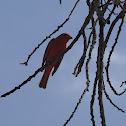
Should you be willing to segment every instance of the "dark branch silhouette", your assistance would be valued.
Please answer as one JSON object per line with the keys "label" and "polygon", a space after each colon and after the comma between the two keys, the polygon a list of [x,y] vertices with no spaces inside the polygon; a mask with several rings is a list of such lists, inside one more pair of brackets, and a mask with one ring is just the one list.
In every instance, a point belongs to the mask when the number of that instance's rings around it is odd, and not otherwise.
{"label": "dark branch silhouette", "polygon": [[57,29],[53,31],[50,35],[46,36],[46,37],[40,44],[39,43],[37,47],[35,47],[35,48],[31,53],[30,55],[29,53],[27,60],[23,63],[19,63],[21,64],[25,64],[23,65],[27,66],[29,61],[31,57],[42,44],[49,38],[54,34],[59,31],[60,28],[63,27],[66,22],[68,22],[73,12],[77,5],[80,0],[77,0],[77,1],[74,6],[69,15],[63,23],[57,27]]}
{"label": "dark branch silhouette", "polygon": [[62,2],[62,0],[60,0],[60,5]]}
{"label": "dark branch silhouette", "polygon": [[[89,9],[88,13],[83,23],[77,33],[76,36],[69,46],[57,57],[50,62],[46,63],[43,67],[38,68],[35,72],[24,81],[21,84],[10,91],[5,93],[6,94],[1,95],[1,97],[5,97],[13,93],[24,85],[26,84],[34,78],[40,72],[41,72],[47,67],[55,62],[55,61],[60,59],[71,49],[81,36],[83,37],[83,53],[80,57],[79,61],[78,61],[76,66],[75,66],[73,74],[74,74],[76,78],[82,72],[82,68],[85,63],[86,83],[86,87],[83,91],[72,113],[63,125],[64,126],[65,126],[70,122],[78,108],[84,96],[89,90],[89,86],[92,85],[93,89],[90,102],[90,112],[92,125],[95,126],[96,124],[95,116],[94,111],[94,103],[96,99],[96,93],[98,93],[99,111],[100,109],[101,126],[107,126],[106,122],[104,105],[103,100],[103,96],[104,94],[107,100],[108,100],[110,104],[118,110],[124,113],[125,111],[117,106],[112,100],[107,92],[106,88],[106,84],[109,84],[109,86],[114,95],[120,96],[124,94],[126,90],[125,88],[121,93],[118,93],[114,87],[111,82],[111,78],[109,76],[109,70],[111,59],[111,57],[118,42],[119,35],[121,34],[121,30],[123,26],[126,10],[126,0],[125,1],[117,0],[86,0],[86,3]],[[77,5],[80,0],[77,0],[73,8],[70,12],[70,13],[64,22],[55,30],[42,41],[32,52],[32,53],[28,55],[26,62],[20,64],[23,64],[28,65],[28,63],[31,57],[42,44],[49,38],[54,34],[59,31],[60,28],[63,27],[66,22],[68,22],[71,16]],[[92,53],[94,48],[97,48],[96,71],[94,81],[91,85],[90,78],[89,68],[90,70],[89,64],[91,60]],[[109,43],[109,40],[112,34],[112,33],[116,26],[120,21],[119,29],[117,30],[117,34],[115,40],[115,41],[110,51],[107,60],[107,64],[105,68],[104,66],[105,52]],[[106,36],[104,34],[105,28],[108,27],[107,33]],[[123,81],[120,87],[122,87],[125,83],[126,85],[126,81]],[[90,30],[88,35],[86,34],[87,30]],[[96,42],[98,44],[98,48],[95,47]],[[107,81],[105,81],[104,77],[107,77]],[[106,73],[104,76],[104,69]],[[91,24],[90,29],[88,26]],[[62,1],[60,0],[60,5]]]}
{"label": "dark branch silhouette", "polygon": [[105,85],[103,81],[103,86],[104,92],[106,97],[112,105],[120,111],[124,113],[125,113],[125,111],[121,109],[116,105],[115,105],[111,99],[110,98],[105,88]]}
{"label": "dark branch silhouette", "polygon": [[117,33],[116,40],[115,38],[115,43],[114,43],[110,52],[109,55],[107,63],[107,66],[105,67],[106,71],[107,81],[108,82],[110,87],[115,94],[119,96],[125,93],[126,90],[122,91],[124,92],[118,93],[117,92],[113,86],[112,85],[110,79],[108,70],[110,65],[110,60],[115,47],[118,41],[118,40],[121,30],[122,27],[124,22],[124,17],[123,15],[121,23],[119,27],[119,29]]}

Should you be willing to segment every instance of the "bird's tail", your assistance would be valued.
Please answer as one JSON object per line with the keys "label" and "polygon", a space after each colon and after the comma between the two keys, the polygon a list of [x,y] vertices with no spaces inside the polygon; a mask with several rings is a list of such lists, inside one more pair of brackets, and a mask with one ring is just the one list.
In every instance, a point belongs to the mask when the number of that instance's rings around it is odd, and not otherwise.
{"label": "bird's tail", "polygon": [[53,67],[52,66],[48,66],[45,70],[45,71],[42,78],[41,79],[39,83],[39,87],[42,88],[46,89],[44,88],[46,88],[48,79],[51,71]]}

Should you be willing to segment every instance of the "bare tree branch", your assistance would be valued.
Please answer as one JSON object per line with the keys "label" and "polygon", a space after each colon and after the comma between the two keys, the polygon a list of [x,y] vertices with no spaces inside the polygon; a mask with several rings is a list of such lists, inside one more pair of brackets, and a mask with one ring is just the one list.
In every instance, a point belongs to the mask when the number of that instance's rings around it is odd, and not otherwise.
{"label": "bare tree branch", "polygon": [[89,89],[87,88],[89,88],[89,84],[87,82],[87,86],[84,90],[78,102],[77,103],[77,104],[74,109],[74,110],[68,119],[64,124],[63,126],[66,126],[73,117],[75,113],[78,108],[78,107],[82,100],[85,94]]}
{"label": "bare tree branch", "polygon": [[125,82],[126,85],[126,81],[123,81],[120,87],[122,87]]}
{"label": "bare tree branch", "polygon": [[24,63],[20,63],[20,64],[24,64],[26,67],[28,64],[29,60],[31,57],[42,44],[55,33],[58,31],[59,31],[60,28],[63,27],[66,22],[68,22],[68,21],[70,18],[73,12],[77,5],[80,0],[77,0],[77,1],[74,6],[69,15],[67,19],[66,17],[66,19],[62,24],[58,26],[56,30],[53,31],[50,35],[46,36],[46,37],[40,44],[39,43],[37,47],[35,47],[35,49],[30,53],[32,54],[29,54],[27,59]]}
{"label": "bare tree branch", "polygon": [[93,109],[95,98],[96,92],[96,88],[98,80],[98,72],[97,70],[96,75],[93,88],[93,93],[91,97],[90,106],[90,113],[91,117],[92,125],[95,126],[94,113],[94,109]]}
{"label": "bare tree branch", "polygon": [[104,86],[103,90],[104,88],[104,93],[107,99],[107,101],[108,99],[110,103],[116,108],[120,111],[124,113],[126,112],[123,110],[113,103],[113,102],[110,98],[107,92],[106,91],[105,86],[103,81],[103,86]]}
{"label": "bare tree branch", "polygon": [[[97,91],[98,93],[98,98],[100,113],[101,120],[101,124],[102,126],[106,126],[105,111],[104,113],[103,93],[105,94],[106,98],[110,103],[111,104],[120,111],[124,113],[125,111],[120,108],[115,104],[114,103],[108,94],[105,88],[104,77],[103,78],[104,68],[104,60],[103,62],[105,52],[107,48],[108,43],[114,29],[117,23],[121,20],[114,43],[109,54],[107,61],[107,66],[105,67],[107,79],[107,81],[111,89],[114,93],[115,94],[119,96],[125,93],[126,89],[122,92],[118,93],[112,85],[110,80],[109,73],[110,62],[112,54],[114,51],[115,46],[117,45],[119,36],[121,32],[122,27],[123,27],[126,10],[126,0],[125,1],[117,0],[86,0],[86,3],[89,9],[89,12],[84,21],[76,36],[69,46],[57,57],[51,61],[46,63],[43,67],[38,68],[34,73],[21,83],[21,84],[10,91],[5,93],[6,94],[1,95],[1,97],[5,97],[13,93],[24,85],[26,84],[34,78],[38,73],[43,71],[44,69],[58,60],[59,60],[71,49],[81,36],[83,36],[84,44],[83,49],[83,53],[77,64],[74,69],[74,73],[73,74],[77,77],[81,71],[82,67],[86,61],[85,67],[86,77],[86,87],[83,91],[72,113],[66,121],[63,126],[65,126],[70,122],[78,108],[84,96],[89,90],[90,83],[89,72],[90,66],[89,68],[89,63],[90,63],[93,50],[96,43],[98,44],[97,52],[96,67],[96,72],[93,85],[93,89],[91,97],[90,106],[90,112],[92,124],[94,126],[96,125],[94,115],[94,104]],[[77,5],[80,0],[77,0],[75,4],[70,13],[64,22],[60,25],[49,35],[36,47],[35,48],[28,57],[26,61],[26,62],[20,64],[23,64],[28,65],[28,63],[31,57],[42,44],[49,38],[54,34],[59,31],[60,28],[63,27],[66,22],[68,22],[75,9]],[[86,29],[90,22],[91,20],[92,25],[90,29],[89,35],[87,34]],[[104,36],[104,31],[106,27],[109,27],[106,36]],[[123,81],[120,87],[124,84],[126,84],[126,81]],[[98,42],[96,38],[98,34],[99,32],[99,37]],[[105,18],[106,13],[108,13],[108,15],[106,19]],[[118,14],[116,16],[116,10],[118,10]],[[59,0],[59,1],[61,5],[62,0]],[[109,8],[110,6],[112,9],[111,11]],[[99,28],[99,30],[96,29]]]}
{"label": "bare tree branch", "polygon": [[41,71],[42,71],[47,67],[52,64],[57,60],[58,60],[63,57],[64,54],[69,51],[78,40],[79,38],[82,34],[82,32],[84,29],[88,24],[90,19],[88,18],[90,18],[88,15],[82,26],[77,35],[70,45],[56,58],[50,62],[45,64],[42,68],[41,66],[38,70],[36,70],[34,74],[30,76],[23,82],[17,87],[16,87],[10,91],[0,96],[3,97],[7,97],[5,96],[12,94],[10,93],[14,93],[17,89],[19,89],[34,77]]}
{"label": "bare tree branch", "polygon": [[62,0],[60,0],[60,5],[62,2]]}
{"label": "bare tree branch", "polygon": [[108,61],[107,62],[107,66],[105,67],[106,71],[107,81],[108,82],[110,87],[114,93],[115,94],[119,96],[125,93],[126,90],[122,91],[124,92],[118,93],[117,92],[113,86],[112,86],[109,76],[109,72],[108,72],[110,64],[110,60],[115,47],[118,41],[118,40],[121,30],[122,27],[124,22],[124,17],[123,15],[122,20],[120,26],[119,25],[119,30],[118,30],[116,38],[111,50],[109,54]]}
{"label": "bare tree branch", "polygon": [[105,116],[104,112],[103,99],[103,95],[102,97],[103,91],[103,66],[104,50],[104,27],[105,25],[104,14],[99,8],[100,4],[99,0],[96,0],[96,12],[99,19],[99,25],[100,29],[99,32],[99,45],[98,49],[97,64],[97,69],[98,85],[98,96],[100,111],[101,122],[102,126],[106,126]]}

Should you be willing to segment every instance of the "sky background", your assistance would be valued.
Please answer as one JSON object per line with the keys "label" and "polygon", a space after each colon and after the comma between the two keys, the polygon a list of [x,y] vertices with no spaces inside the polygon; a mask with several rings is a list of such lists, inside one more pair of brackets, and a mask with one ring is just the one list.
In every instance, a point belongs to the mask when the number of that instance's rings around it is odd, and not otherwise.
{"label": "sky background", "polygon": [[[45,49],[50,39],[47,40],[34,54],[31,58],[27,67],[19,64],[20,63],[26,61],[27,57],[32,51],[45,37],[51,33],[66,19],[70,12],[76,1],[77,0],[63,0],[61,6],[58,0],[0,0],[0,69],[0,95],[1,95],[12,89],[17,86],[34,73],[34,71],[41,67],[42,59]],[[36,77],[29,82],[19,90],[5,98],[0,98],[0,126],[62,126],[71,114],[74,109],[77,102],[86,86],[85,73],[85,67],[83,67],[82,71],[77,78],[72,75],[74,68],[82,54],[83,50],[83,41],[82,36],[71,50],[65,55],[63,60],[58,70],[53,77],[50,76],[46,90],[40,89],[38,85],[43,73],[39,73]],[[125,85],[121,88],[119,88],[121,82],[126,80],[126,62],[125,53],[126,55],[125,30],[126,24],[124,24],[118,43],[112,56],[110,70],[110,75],[112,83],[119,93],[125,89]],[[90,78],[91,81],[90,86],[90,92],[86,93],[77,111],[72,119],[67,126],[91,126],[90,107],[90,102],[95,74],[96,69],[97,45],[96,45],[92,55],[92,59],[89,66]],[[76,8],[69,21],[65,24],[63,28],[51,37],[51,39],[56,37],[62,33],[68,33],[74,38],[78,32],[84,20],[88,13],[88,9],[84,0],[79,2]],[[107,99],[103,95],[105,107],[104,105],[107,126],[125,126],[126,122],[126,114],[122,113],[112,106]],[[126,111],[126,99],[125,101],[126,94],[120,97],[114,95],[110,89],[107,83],[105,83],[109,95],[112,99],[118,106]],[[99,108],[98,104],[97,95],[94,107],[95,109],[95,115],[96,125],[100,126],[101,120],[99,116]],[[110,39],[109,44],[107,51],[105,55],[105,66],[106,64],[106,59],[113,43],[115,38],[115,32],[118,28],[118,24],[116,27]],[[72,40],[68,41],[68,46],[69,45]]]}

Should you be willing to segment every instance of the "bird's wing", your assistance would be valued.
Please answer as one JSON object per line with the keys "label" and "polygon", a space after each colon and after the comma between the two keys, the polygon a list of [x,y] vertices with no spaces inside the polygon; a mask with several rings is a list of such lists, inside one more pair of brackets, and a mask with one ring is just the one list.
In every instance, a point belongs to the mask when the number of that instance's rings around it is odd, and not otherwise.
{"label": "bird's wing", "polygon": [[52,73],[52,77],[57,70],[63,58],[59,60],[58,60],[54,67],[54,69]]}
{"label": "bird's wing", "polygon": [[42,66],[44,66],[44,65],[46,61],[46,59],[51,48],[51,46],[53,42],[55,39],[53,38],[48,44],[47,46],[44,54]]}

